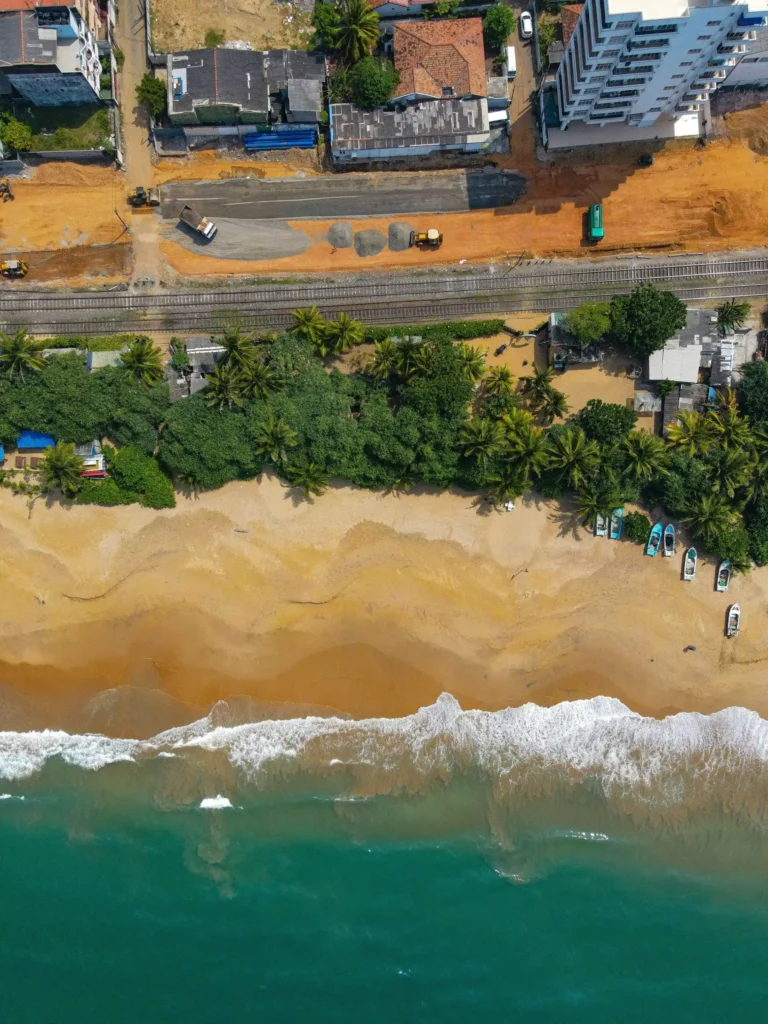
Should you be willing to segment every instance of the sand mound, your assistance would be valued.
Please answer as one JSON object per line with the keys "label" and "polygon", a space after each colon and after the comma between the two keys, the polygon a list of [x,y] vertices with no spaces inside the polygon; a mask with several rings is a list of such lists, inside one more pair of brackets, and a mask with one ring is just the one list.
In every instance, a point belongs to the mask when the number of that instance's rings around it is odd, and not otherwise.
{"label": "sand mound", "polygon": [[88,187],[113,184],[120,175],[113,167],[95,166],[91,165],[83,166],[71,163],[61,163],[53,162],[43,164],[35,169],[30,179],[34,184],[63,186]]}
{"label": "sand mound", "polygon": [[330,244],[338,248],[348,248],[352,246],[354,234],[352,226],[349,222],[337,222],[332,225],[327,234],[327,238]]}
{"label": "sand mound", "polygon": [[387,243],[386,239],[382,232],[374,229],[357,232],[354,237],[354,244],[355,250],[360,257],[365,257],[375,255],[381,252],[385,247]]}
{"label": "sand mound", "polygon": [[410,241],[412,233],[414,229],[410,225],[403,223],[395,222],[389,225],[388,234],[388,245],[390,250],[397,252],[404,251],[410,247]]}

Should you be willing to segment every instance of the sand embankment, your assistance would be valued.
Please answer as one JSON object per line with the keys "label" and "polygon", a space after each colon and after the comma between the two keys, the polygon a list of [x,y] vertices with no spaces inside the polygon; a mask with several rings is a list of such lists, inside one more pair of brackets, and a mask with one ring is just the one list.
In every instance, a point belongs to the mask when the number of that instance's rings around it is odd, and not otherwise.
{"label": "sand embankment", "polygon": [[[466,707],[493,708],[533,701],[544,704],[598,694],[615,695],[637,710],[658,715],[677,710],[710,711],[738,703],[768,715],[764,683],[768,619],[765,615],[766,574],[759,571],[734,583],[729,599],[742,603],[744,632],[735,642],[722,638],[726,598],[713,592],[714,566],[704,563],[693,586],[681,584],[679,559],[646,559],[635,545],[594,539],[557,508],[522,504],[512,513],[495,513],[462,494],[386,495],[339,488],[308,504],[274,480],[264,479],[185,499],[174,512],[36,506],[29,519],[24,502],[0,491],[0,728],[27,728],[46,724],[144,735],[195,716],[217,699],[243,693],[258,699],[332,708],[358,716],[404,715],[448,689]],[[89,698],[118,687],[133,687],[87,705]]]}

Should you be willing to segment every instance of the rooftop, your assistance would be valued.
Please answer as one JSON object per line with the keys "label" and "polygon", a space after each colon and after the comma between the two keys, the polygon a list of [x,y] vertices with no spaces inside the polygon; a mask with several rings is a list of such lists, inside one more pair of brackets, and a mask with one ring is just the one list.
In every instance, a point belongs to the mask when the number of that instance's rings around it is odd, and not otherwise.
{"label": "rooftop", "polygon": [[583,4],[566,4],[561,9],[561,24],[564,48],[567,47],[574,32],[583,8]]}
{"label": "rooftop", "polygon": [[489,132],[487,106],[485,99],[452,100],[422,102],[401,110],[364,110],[351,104],[335,104],[331,106],[331,122],[333,134],[332,150],[357,151],[375,149],[393,149],[414,146],[460,144],[472,136]]}
{"label": "rooftop", "polygon": [[0,68],[26,64],[55,65],[57,56],[57,36],[55,28],[39,28],[36,13],[32,10],[27,11],[0,9]]}
{"label": "rooftop", "polygon": [[414,94],[442,98],[486,95],[486,79],[482,23],[479,17],[455,20],[418,22],[396,22],[394,26],[394,63],[401,76],[397,92],[400,96]]}

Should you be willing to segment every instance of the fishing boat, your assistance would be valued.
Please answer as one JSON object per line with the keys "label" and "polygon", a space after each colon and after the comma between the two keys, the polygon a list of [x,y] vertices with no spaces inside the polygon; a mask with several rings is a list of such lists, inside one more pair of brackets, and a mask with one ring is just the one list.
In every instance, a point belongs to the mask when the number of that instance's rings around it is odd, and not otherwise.
{"label": "fishing boat", "polygon": [[656,523],[653,527],[650,533],[646,548],[646,554],[655,557],[661,545],[662,539],[662,527],[661,523]]}
{"label": "fishing boat", "polygon": [[695,579],[697,562],[697,551],[693,546],[686,550],[683,569],[683,581],[692,581]]}
{"label": "fishing boat", "polygon": [[730,560],[723,560],[719,566],[716,579],[716,590],[719,592],[727,592],[728,590],[732,569]]}
{"label": "fishing boat", "polygon": [[664,545],[663,552],[664,556],[670,557],[675,554],[675,529],[672,524],[668,524],[664,531]]}
{"label": "fishing boat", "polygon": [[623,516],[624,512],[623,508],[618,508],[613,510],[610,520],[610,539],[618,540],[621,536],[623,524]]}
{"label": "fishing boat", "polygon": [[596,516],[594,532],[596,537],[607,537],[607,529],[608,525],[606,517],[599,513]]}
{"label": "fishing boat", "polygon": [[734,604],[729,608],[726,629],[726,636],[730,638],[738,636],[740,627],[740,608],[738,604]]}

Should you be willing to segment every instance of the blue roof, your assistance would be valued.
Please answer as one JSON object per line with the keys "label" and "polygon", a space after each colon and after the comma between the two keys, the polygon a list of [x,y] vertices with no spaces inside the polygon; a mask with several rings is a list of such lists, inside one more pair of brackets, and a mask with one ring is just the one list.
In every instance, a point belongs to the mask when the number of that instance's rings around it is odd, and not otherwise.
{"label": "blue roof", "polygon": [[0,444],[0,464],[4,460],[5,456],[4,448],[2,444]]}
{"label": "blue roof", "polygon": [[30,430],[26,430],[21,432],[17,442],[17,447],[19,450],[51,447],[55,447],[55,438],[51,435]]}

